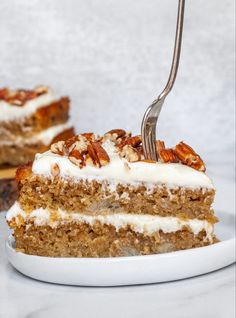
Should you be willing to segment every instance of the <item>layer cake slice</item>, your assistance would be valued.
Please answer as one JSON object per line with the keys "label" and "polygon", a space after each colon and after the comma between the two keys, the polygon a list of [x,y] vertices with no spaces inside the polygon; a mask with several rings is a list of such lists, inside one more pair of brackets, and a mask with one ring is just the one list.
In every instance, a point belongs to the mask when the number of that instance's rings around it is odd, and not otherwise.
{"label": "layer cake slice", "polygon": [[69,112],[70,102],[68,97],[58,98],[50,88],[43,86],[39,86],[34,89],[30,90],[21,89],[13,90],[6,88],[0,89],[0,166],[8,164],[17,166],[33,159],[36,153],[45,151],[53,143],[59,140],[71,138],[74,134],[72,125],[69,121]]}
{"label": "layer cake slice", "polygon": [[189,146],[182,142],[172,149],[165,149],[165,143],[157,140],[158,162],[144,160],[141,136],[132,136],[119,128],[109,132],[102,136],[97,136],[91,133],[75,136],[65,141],[59,141],[51,146],[51,150],[37,155],[32,165],[28,165],[18,169],[16,176],[19,189],[19,199],[8,212],[7,217],[8,224],[13,230],[18,250],[28,254],[57,257],[106,257],[144,255],[187,249],[209,245],[217,241],[214,232],[214,224],[217,220],[211,207],[215,192],[213,184],[205,172],[205,166],[202,160]]}

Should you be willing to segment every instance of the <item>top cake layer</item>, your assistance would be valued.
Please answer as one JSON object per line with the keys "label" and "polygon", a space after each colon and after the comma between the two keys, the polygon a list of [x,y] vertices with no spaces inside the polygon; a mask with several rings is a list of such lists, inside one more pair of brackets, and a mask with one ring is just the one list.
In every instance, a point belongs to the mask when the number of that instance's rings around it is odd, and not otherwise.
{"label": "top cake layer", "polygon": [[52,178],[57,175],[65,179],[82,180],[106,180],[130,184],[136,184],[142,182],[147,184],[164,185],[168,187],[174,187],[203,188],[214,189],[211,179],[205,173],[205,166],[202,160],[190,147],[183,143],[178,144],[174,149],[166,149],[163,142],[157,141],[157,149],[159,157],[158,162],[148,160],[144,160],[141,137],[137,136],[132,137],[123,130],[113,130],[100,137],[93,134],[83,134],[72,138],[65,142],[59,142],[51,146],[51,150],[44,153],[36,155],[32,168],[32,173],[48,178]]}
{"label": "top cake layer", "polygon": [[38,109],[48,105],[58,100],[54,93],[50,88],[44,86],[40,86],[32,90],[10,90],[7,88],[0,89],[0,121],[12,121],[21,119],[29,116],[36,112]]}

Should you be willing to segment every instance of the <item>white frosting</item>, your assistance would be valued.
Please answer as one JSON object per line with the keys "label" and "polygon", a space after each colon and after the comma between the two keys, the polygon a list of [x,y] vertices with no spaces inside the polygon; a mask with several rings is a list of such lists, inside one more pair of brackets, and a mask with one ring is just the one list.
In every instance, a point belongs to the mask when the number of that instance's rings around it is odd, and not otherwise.
{"label": "white frosting", "polygon": [[133,184],[137,184],[141,182],[158,185],[164,184],[168,187],[174,187],[178,186],[194,188],[213,188],[212,182],[206,174],[185,165],[174,163],[156,163],[138,162],[130,163],[125,160],[120,158],[114,146],[110,141],[106,141],[103,145],[110,158],[110,163],[100,168],[87,165],[81,169],[70,161],[67,157],[54,154],[50,151],[48,151],[42,154],[37,154],[32,168],[34,174],[41,175],[52,178],[51,171],[51,166],[55,163],[57,163],[60,169],[60,176],[65,179],[72,178],[76,180],[86,179],[107,180],[112,183],[112,181]]}
{"label": "white frosting", "polygon": [[5,101],[1,100],[0,101],[0,121],[10,121],[24,118],[25,117],[29,116],[34,113],[37,109],[48,105],[57,100],[57,99],[52,90],[49,89],[47,93],[41,95],[33,99],[28,101],[22,106],[18,106],[12,105]]}
{"label": "white frosting", "polygon": [[29,138],[25,138],[20,136],[14,136],[16,137],[12,140],[4,140],[0,141],[0,146],[3,145],[9,145],[20,144],[24,145],[33,144],[40,142],[41,142],[45,145],[48,146],[57,135],[73,126],[71,122],[66,122],[66,123],[50,127],[51,128],[46,129],[35,135]]}
{"label": "white frosting", "polygon": [[211,239],[214,228],[212,224],[205,220],[193,219],[184,220],[176,217],[165,217],[149,215],[131,214],[118,213],[106,215],[88,215],[80,213],[69,213],[60,209],[57,211],[61,221],[51,221],[49,210],[41,208],[33,210],[28,216],[23,210],[17,201],[9,210],[6,217],[9,222],[12,218],[16,218],[20,215],[26,220],[32,220],[34,224],[39,226],[48,225],[54,227],[66,222],[83,222],[92,225],[97,221],[103,224],[115,226],[116,231],[129,225],[133,231],[147,235],[151,235],[162,230],[165,233],[177,232],[187,225],[196,236],[200,231],[205,230],[209,239]]}

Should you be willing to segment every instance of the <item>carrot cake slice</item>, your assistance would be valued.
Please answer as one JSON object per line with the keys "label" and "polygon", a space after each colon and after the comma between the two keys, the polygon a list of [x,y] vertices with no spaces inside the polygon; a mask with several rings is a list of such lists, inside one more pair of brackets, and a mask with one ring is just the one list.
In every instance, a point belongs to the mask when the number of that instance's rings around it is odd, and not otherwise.
{"label": "carrot cake slice", "polygon": [[214,224],[217,220],[211,207],[215,192],[213,184],[205,172],[205,166],[201,158],[189,146],[182,142],[170,150],[165,147],[165,143],[157,140],[158,162],[145,160],[143,156],[142,141],[140,136],[132,136],[119,128],[109,132],[102,136],[97,136],[91,133],[75,136],[65,141],[54,143],[49,151],[36,155],[33,164],[19,168],[16,175],[19,189],[19,199],[7,213],[7,221],[15,236],[17,250],[28,254],[55,257],[107,257],[141,255],[168,252],[204,246],[217,242],[214,232]]}
{"label": "carrot cake slice", "polygon": [[72,124],[68,121],[69,117],[68,113],[69,109],[69,97],[57,98],[50,88],[43,86],[39,86],[32,90],[27,90],[21,89],[15,90],[11,90],[7,88],[0,89],[0,166],[7,164],[16,166],[25,163],[30,160],[33,160],[35,154],[44,151],[49,148],[51,143],[60,140],[64,140],[70,138],[73,134]]}

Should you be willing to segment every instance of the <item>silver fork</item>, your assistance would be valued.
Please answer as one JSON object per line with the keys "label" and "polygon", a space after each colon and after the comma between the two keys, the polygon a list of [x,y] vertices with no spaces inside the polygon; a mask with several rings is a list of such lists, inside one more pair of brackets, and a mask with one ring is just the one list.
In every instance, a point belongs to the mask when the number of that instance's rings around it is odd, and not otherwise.
{"label": "silver fork", "polygon": [[177,23],[176,30],[174,51],[173,55],[172,64],[168,81],[164,89],[158,97],[148,108],[145,113],[142,122],[141,132],[145,159],[153,160],[158,161],[158,156],[156,148],[156,129],[157,121],[165,99],[168,94],[171,90],[174,84],[176,77],[179,63],[181,47],[184,15],[185,0],[179,0],[178,8]]}

